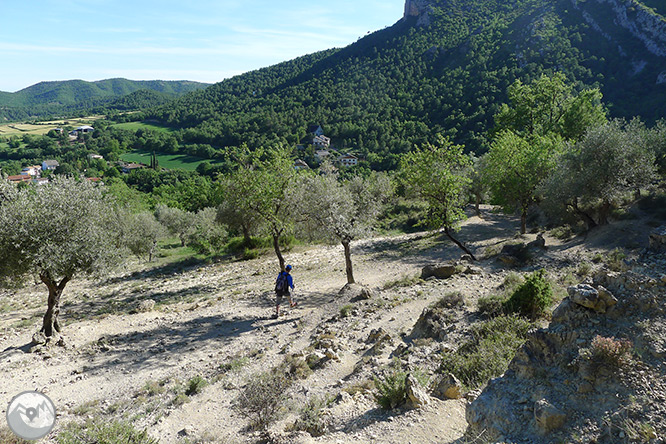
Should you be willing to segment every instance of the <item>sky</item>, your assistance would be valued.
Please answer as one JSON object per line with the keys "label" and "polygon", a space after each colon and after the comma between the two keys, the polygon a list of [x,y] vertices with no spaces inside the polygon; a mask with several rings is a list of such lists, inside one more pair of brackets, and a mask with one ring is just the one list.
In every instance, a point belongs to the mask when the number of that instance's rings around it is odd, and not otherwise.
{"label": "sky", "polygon": [[0,91],[13,92],[42,81],[81,79],[91,81],[120,77],[135,80],[191,80],[214,83],[233,76],[325,49],[347,46],[366,34],[392,25],[402,17],[405,0],[178,0],[0,0]]}

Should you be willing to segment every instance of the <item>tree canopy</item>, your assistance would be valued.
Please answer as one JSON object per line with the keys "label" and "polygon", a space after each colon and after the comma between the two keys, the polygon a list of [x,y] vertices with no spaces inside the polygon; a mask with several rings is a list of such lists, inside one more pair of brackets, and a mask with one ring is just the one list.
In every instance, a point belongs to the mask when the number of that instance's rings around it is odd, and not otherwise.
{"label": "tree canopy", "polygon": [[76,275],[106,271],[120,259],[122,252],[118,222],[113,205],[102,188],[86,181],[79,182],[71,178],[56,177],[47,185],[19,189],[0,205],[0,276],[15,279],[30,274],[38,275],[49,291],[48,306],[41,331],[45,336],[50,337],[61,330],[58,320],[60,297],[67,283]]}

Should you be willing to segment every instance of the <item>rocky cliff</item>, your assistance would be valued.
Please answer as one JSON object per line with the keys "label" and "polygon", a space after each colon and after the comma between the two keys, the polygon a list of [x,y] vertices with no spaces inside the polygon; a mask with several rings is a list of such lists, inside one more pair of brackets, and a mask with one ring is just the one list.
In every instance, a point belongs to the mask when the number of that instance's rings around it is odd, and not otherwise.
{"label": "rocky cliff", "polygon": [[403,19],[407,19],[411,17],[417,17],[417,24],[420,26],[426,26],[430,23],[430,19],[429,14],[432,8],[430,0],[406,0],[405,6],[405,10],[404,14]]}
{"label": "rocky cliff", "polygon": [[[627,31],[634,39],[638,39],[651,54],[660,58],[666,58],[666,19],[651,9],[634,0],[604,0],[586,1],[572,0],[575,9],[582,10],[583,17],[588,24],[602,35],[605,39],[617,44],[618,50],[624,57],[634,57],[623,46],[617,28]],[[634,72],[640,72],[646,67],[647,62],[643,60],[633,60]],[[666,83],[666,70],[657,75],[656,84]]]}

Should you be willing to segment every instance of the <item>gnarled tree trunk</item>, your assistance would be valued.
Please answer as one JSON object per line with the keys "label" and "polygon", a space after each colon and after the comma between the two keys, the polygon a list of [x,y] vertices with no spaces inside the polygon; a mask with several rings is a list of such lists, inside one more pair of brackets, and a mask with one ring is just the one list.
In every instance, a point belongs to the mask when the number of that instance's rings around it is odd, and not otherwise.
{"label": "gnarled tree trunk", "polygon": [[279,235],[273,234],[273,242],[274,250],[278,259],[279,263],[280,271],[285,271],[285,261],[282,255],[279,244]]}
{"label": "gnarled tree trunk", "polygon": [[60,311],[60,299],[66,285],[72,277],[70,276],[65,276],[59,283],[55,280],[47,273],[40,274],[40,278],[47,287],[49,291],[47,310],[44,316],[42,328],[40,332],[44,334],[47,338],[54,336],[54,332],[59,334],[61,330],[58,318]]}
{"label": "gnarled tree trunk", "polygon": [[452,234],[452,230],[447,226],[448,227],[444,227],[445,233],[449,239],[453,242],[462,250],[467,254],[475,261],[477,260],[477,259],[474,255],[465,245],[455,238]]}
{"label": "gnarled tree trunk", "polygon": [[351,255],[350,240],[342,240],[341,242],[344,249],[345,260],[347,280],[347,284],[352,284],[356,282],[353,275],[353,268],[351,259]]}

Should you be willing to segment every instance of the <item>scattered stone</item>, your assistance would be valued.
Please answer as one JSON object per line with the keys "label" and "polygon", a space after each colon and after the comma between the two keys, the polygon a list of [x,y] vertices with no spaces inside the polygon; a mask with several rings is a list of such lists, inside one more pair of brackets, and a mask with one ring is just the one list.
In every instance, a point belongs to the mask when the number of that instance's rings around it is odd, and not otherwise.
{"label": "scattered stone", "polygon": [[154,310],[156,304],[155,300],[150,299],[146,299],[139,302],[136,308],[136,312],[139,313],[144,313],[149,312]]}
{"label": "scattered stone", "polygon": [[368,337],[365,342],[368,343],[374,343],[378,341],[380,339],[385,337],[386,336],[390,336],[384,329],[380,327],[379,329],[372,329]]}
{"label": "scattered stone", "polygon": [[443,400],[452,399],[460,399],[463,395],[462,390],[462,386],[460,382],[454,375],[449,373],[449,374],[441,378],[437,384],[433,392],[433,396]]}
{"label": "scattered stone", "polygon": [[368,287],[358,284],[347,284],[340,290],[339,295],[350,298],[351,301],[368,300],[374,298],[377,293]]}
{"label": "scattered stone", "polygon": [[439,279],[447,279],[451,277],[464,271],[464,267],[457,265],[453,263],[445,263],[447,264],[426,265],[422,270],[421,278],[425,280],[431,277]]}
{"label": "scattered stone", "polygon": [[666,225],[662,225],[651,232],[649,236],[649,249],[655,252],[666,252]]}
{"label": "scattered stone", "polygon": [[592,309],[599,313],[606,313],[607,309],[611,307],[617,303],[617,299],[607,290],[601,286],[595,288],[587,284],[578,284],[578,285],[568,287],[567,291],[572,301],[581,306]]}
{"label": "scattered stone", "polygon": [[544,399],[541,399],[535,403],[534,410],[534,416],[538,430],[544,434],[547,434],[563,426],[566,420],[566,415],[561,411]]}
{"label": "scattered stone", "polygon": [[331,360],[340,361],[340,359],[339,355],[329,348],[324,351],[325,356],[329,359]]}
{"label": "scattered stone", "polygon": [[411,373],[406,377],[405,385],[407,397],[407,407],[412,408],[420,408],[425,406],[430,403],[430,398],[425,388],[421,386],[421,385]]}
{"label": "scattered stone", "polygon": [[328,361],[327,356],[323,353],[319,351],[315,351],[306,357],[306,364],[312,369],[321,367],[324,363]]}

